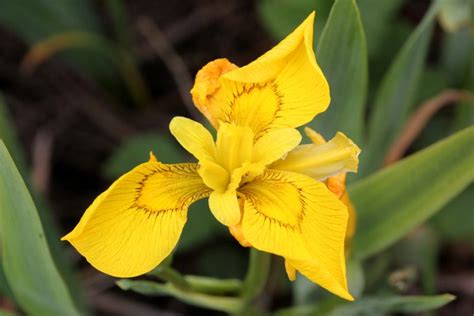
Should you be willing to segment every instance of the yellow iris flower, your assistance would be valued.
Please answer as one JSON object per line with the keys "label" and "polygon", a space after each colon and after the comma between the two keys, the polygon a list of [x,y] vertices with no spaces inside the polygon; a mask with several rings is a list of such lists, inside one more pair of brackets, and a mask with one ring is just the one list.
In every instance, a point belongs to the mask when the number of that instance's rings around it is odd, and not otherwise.
{"label": "yellow iris flower", "polygon": [[149,161],[138,166],[118,179],[92,203],[72,232],[62,238],[68,241],[98,270],[117,277],[133,277],[150,271],[169,255],[176,245],[187,218],[187,207],[196,200],[209,197],[209,207],[216,219],[228,227],[233,235],[243,244],[284,257],[288,266],[299,271],[313,281],[337,295],[352,300],[347,288],[344,252],[344,243],[348,218],[347,206],[323,183],[327,178],[344,172],[357,170],[359,148],[340,132],[330,142],[299,145],[302,137],[295,128],[308,122],[326,109],[330,101],[328,84],[316,61],[313,49],[313,30],[314,12],[301,25],[275,47],[250,64],[239,68],[223,58],[211,62],[198,72],[192,94],[195,104],[217,130],[217,140],[199,123],[182,117],[175,117],[170,124],[171,132],[182,146],[197,159],[198,163],[162,164],[152,156]]}

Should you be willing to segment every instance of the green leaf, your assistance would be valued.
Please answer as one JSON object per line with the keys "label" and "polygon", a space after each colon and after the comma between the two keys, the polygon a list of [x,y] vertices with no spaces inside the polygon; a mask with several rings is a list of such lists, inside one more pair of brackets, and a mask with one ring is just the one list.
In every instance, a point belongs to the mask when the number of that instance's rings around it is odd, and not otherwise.
{"label": "green leaf", "polygon": [[0,309],[0,316],[13,316],[17,315],[15,313],[3,310]]}
{"label": "green leaf", "polygon": [[182,151],[173,140],[162,135],[149,133],[150,134],[141,134],[133,136],[126,140],[111,156],[104,166],[104,172],[107,177],[111,178],[115,178],[130,170],[139,164],[148,160],[150,151],[152,151],[156,156],[158,160],[164,163],[180,163],[184,155]]}
{"label": "green leaf", "polygon": [[[12,294],[10,289],[6,280],[5,274],[3,270],[3,267],[0,261],[0,296],[12,297]],[[0,241],[0,247],[1,245],[1,239]],[[1,253],[1,247],[0,249],[0,255]],[[1,236],[1,231],[0,233],[0,238]]]}
{"label": "green leaf", "polygon": [[[90,0],[79,1],[71,0],[56,1],[36,0],[20,0],[16,1],[3,1],[0,11],[0,23],[17,34],[26,42],[31,45],[41,43],[40,52],[36,55],[48,59],[52,54],[59,53],[66,60],[79,72],[93,78],[102,85],[122,99],[129,96],[139,105],[148,102],[149,95],[135,62],[129,53],[121,46],[108,44],[108,40],[103,33],[98,17]],[[125,84],[129,94],[123,93]],[[117,79],[122,77],[123,81]]]}
{"label": "green leaf", "polygon": [[359,177],[368,174],[380,167],[386,152],[400,131],[404,124],[414,103],[418,87],[419,81],[422,75],[428,46],[431,36],[437,9],[436,4],[432,6],[416,29],[401,49],[384,78],[376,94],[373,109],[373,113],[370,118],[368,144],[367,149],[361,156],[361,164],[359,172]]}
{"label": "green leaf", "polygon": [[474,177],[472,166],[474,165],[474,127],[470,127],[411,156],[392,166],[386,168],[367,178],[361,180],[348,189],[358,213],[358,225],[354,243],[354,255],[362,259],[378,253],[398,240],[408,232],[438,211],[472,182]]}
{"label": "green leaf", "polygon": [[[2,6],[0,10],[0,23],[17,34],[29,44],[33,44],[53,35],[64,32],[75,31],[83,31],[96,33],[100,32],[100,26],[90,1],[87,0],[79,2],[72,0],[65,0],[60,3],[55,1],[35,0],[19,0],[17,1],[2,1]],[[113,80],[113,76],[117,75],[107,60],[96,55],[79,52],[73,52],[65,55],[68,60],[77,66],[77,68],[89,75],[93,74],[103,80]]]}
{"label": "green leaf", "polygon": [[468,28],[463,28],[456,32],[444,34],[441,50],[440,63],[443,69],[444,74],[452,86],[464,86],[469,80],[469,76],[472,71],[472,66],[474,63],[472,56],[474,55],[474,37],[471,30]]}
{"label": "green leaf", "polygon": [[53,261],[37,211],[32,199],[20,175],[3,142],[0,140],[0,222],[2,261],[3,266],[8,283],[18,304],[29,314],[36,315],[80,315],[70,295],[69,291]]}
{"label": "green leaf", "polygon": [[26,163],[20,144],[19,144],[15,134],[13,125],[10,123],[11,119],[9,115],[7,107],[3,97],[0,93],[0,139],[2,140],[16,162],[21,173],[24,177],[26,174]]}
{"label": "green leaf", "polygon": [[327,111],[318,116],[310,125],[328,138],[332,137],[339,129],[357,143],[361,144],[363,133],[363,117],[365,110],[365,103],[368,77],[366,41],[357,6],[354,0],[337,0],[332,7],[330,15],[321,35],[317,51],[318,61],[331,87],[331,104]]}
{"label": "green leaf", "polygon": [[474,232],[472,223],[474,223],[474,213],[471,208],[474,204],[474,184],[471,184],[459,195],[445,206],[439,213],[434,216],[430,222],[430,224],[444,239],[456,241],[461,240],[469,240],[474,242]]}
{"label": "green leaf", "polygon": [[90,1],[87,0],[79,2],[72,0],[63,0],[59,3],[54,1],[40,0],[18,0],[16,1],[3,1],[0,13],[0,23],[10,28],[15,31],[28,42],[32,43],[59,32],[76,30],[80,30],[96,32],[100,30],[98,19],[94,12]]}
{"label": "green leaf", "polygon": [[433,296],[376,296],[366,297],[359,299],[354,302],[346,302],[335,305],[334,304],[319,306],[304,306],[282,310],[276,313],[276,316],[304,316],[308,315],[329,316],[359,316],[386,315],[390,313],[414,313],[430,311],[442,307],[455,299],[454,295],[444,294]]}
{"label": "green leaf", "polygon": [[263,22],[275,38],[279,40],[284,38],[293,31],[295,27],[299,25],[312,11],[316,11],[315,28],[315,38],[318,38],[325,23],[334,0],[262,0],[258,2],[258,11]]}
{"label": "green leaf", "polygon": [[107,12],[111,19],[114,29],[116,39],[120,43],[122,47],[127,48],[131,48],[131,40],[133,31],[133,27],[131,27],[129,22],[127,10],[124,0],[105,0],[105,5]]}
{"label": "green leaf", "polygon": [[369,54],[371,56],[375,55],[387,45],[387,34],[390,34],[391,30],[398,21],[396,19],[398,11],[403,4],[403,0],[378,1],[370,0],[358,0],[357,4],[359,8],[366,35]]}
{"label": "green leaf", "polygon": [[[391,266],[402,267],[409,269],[413,269],[420,275],[415,278],[417,281],[421,281],[422,288],[424,294],[436,294],[436,282],[439,251],[439,241],[435,232],[429,227],[423,224],[420,228],[415,229],[393,247],[390,252],[391,260],[390,258]],[[411,285],[405,285],[408,287]]]}

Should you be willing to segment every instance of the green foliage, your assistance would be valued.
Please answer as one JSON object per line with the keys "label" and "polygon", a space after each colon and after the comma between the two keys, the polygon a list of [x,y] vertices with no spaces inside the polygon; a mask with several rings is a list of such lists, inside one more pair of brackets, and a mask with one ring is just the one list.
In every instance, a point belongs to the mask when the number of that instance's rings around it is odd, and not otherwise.
{"label": "green foliage", "polygon": [[73,0],[62,0],[60,7],[55,1],[35,0],[20,0],[16,1],[6,1],[2,2],[2,10],[0,10],[0,23],[5,24],[15,31],[31,44],[51,35],[55,34],[59,31],[66,31],[81,30],[95,32],[100,30],[99,22],[90,1],[82,1],[79,3]]}
{"label": "green foliage", "polygon": [[[91,1],[86,0],[79,2],[72,0],[63,0],[59,6],[56,1],[34,0],[19,0],[17,1],[3,1],[0,13],[0,23],[17,34],[26,42],[31,45],[41,43],[49,58],[53,54],[59,53],[79,72],[94,79],[119,97],[123,98],[129,95],[119,93],[126,86],[132,99],[138,104],[148,103],[148,94],[142,78],[136,67],[135,62],[127,50],[122,46],[108,40],[103,33],[96,13],[93,9]],[[110,9],[120,33],[123,28],[118,20],[120,12],[119,4],[115,4]],[[121,33],[116,35],[121,40],[127,36]],[[122,77],[123,82],[116,79]]]}
{"label": "green foliage", "polygon": [[474,149],[472,145],[474,137],[474,126],[460,132],[417,153],[398,163],[360,181],[350,188],[350,194],[358,212],[358,229],[355,239],[355,250],[354,255],[360,258],[366,258],[381,251],[395,242],[408,232],[439,210],[473,181]]}
{"label": "green foliage", "polygon": [[[79,2],[72,0],[63,1],[59,7],[56,1],[32,0],[20,0],[18,1],[3,1],[0,13],[0,23],[16,33],[29,44],[33,44],[60,33],[75,31],[80,31],[94,33],[100,32],[101,28],[97,17],[89,0]],[[78,69],[81,69],[87,73],[96,75],[104,79],[110,80],[117,73],[111,72],[114,68],[107,69],[107,63],[100,67],[100,62],[104,63],[104,59],[96,54],[71,53],[66,57],[73,63],[77,63]]]}
{"label": "green foliage", "polygon": [[312,11],[316,10],[315,29],[315,39],[318,39],[325,23],[334,0],[263,0],[258,2],[258,9],[262,20],[276,39],[281,39],[286,36]]}
{"label": "green foliage", "polygon": [[[203,199],[193,204],[189,209],[188,216],[188,220],[179,241],[177,252],[184,252],[202,245],[207,241],[224,236],[228,235],[228,229],[216,220],[209,209],[207,199]],[[221,259],[225,258],[225,253],[223,253]],[[205,252],[201,254],[205,257]]]}
{"label": "green foliage", "polygon": [[4,144],[0,141],[0,222],[2,263],[6,278],[17,303],[29,314],[40,315],[80,315],[75,305],[67,287],[58,271],[52,258],[36,208],[30,195],[17,169]]}
{"label": "green foliage", "polygon": [[148,161],[149,157],[150,151],[154,153],[159,161],[165,163],[176,163],[182,161],[184,155],[182,151],[178,146],[176,142],[169,138],[159,134],[150,133],[148,134],[141,134],[133,136],[123,142],[111,156],[104,166],[104,174],[109,178],[114,179],[127,172],[139,164]]}
{"label": "green foliage", "polygon": [[368,134],[368,144],[366,152],[361,158],[360,176],[367,175],[380,167],[385,154],[403,126],[414,103],[418,85],[422,74],[429,42],[431,35],[437,10],[437,6],[433,5],[398,54],[384,78],[376,94],[373,107],[373,113],[370,118]]}
{"label": "green foliage", "polygon": [[162,284],[156,282],[141,280],[136,281],[124,279],[117,282],[117,285],[124,290],[130,290],[144,295],[161,296],[173,296],[189,304],[197,306],[211,309],[225,312],[232,313],[239,309],[241,303],[238,299],[234,298],[218,296],[214,296],[207,294],[182,290],[170,283]]}
{"label": "green foliage", "polygon": [[366,297],[355,302],[347,302],[339,304],[331,304],[324,306],[304,306],[287,309],[276,314],[278,316],[338,316],[359,316],[386,315],[390,313],[413,313],[429,311],[441,307],[454,300],[454,296],[446,294],[442,295],[430,296],[388,296]]}
{"label": "green foliage", "polygon": [[[365,32],[367,36],[367,40],[369,55],[372,56],[379,54],[380,51],[387,52],[384,48],[387,44],[387,35],[393,33],[393,29],[397,22],[395,18],[404,0],[377,1],[379,0],[358,0],[357,5],[359,8]],[[394,39],[390,36],[390,42]]]}
{"label": "green foliage", "polygon": [[318,59],[321,67],[327,78],[331,88],[331,106],[315,120],[310,125],[328,138],[332,137],[339,129],[351,137],[355,141],[360,144],[363,138],[363,125],[368,78],[366,41],[357,6],[353,0],[337,0],[333,6],[327,22],[322,32],[317,51]]}
{"label": "green foliage", "polygon": [[[440,62],[443,68],[445,76],[449,79],[450,84],[460,86],[467,84],[473,68],[474,61],[472,57],[474,54],[474,38],[471,30],[467,28],[463,28],[456,32],[445,34],[441,51]],[[474,92],[474,85],[472,89]]]}
{"label": "green foliage", "polygon": [[3,141],[6,147],[14,158],[17,165],[22,175],[25,176],[26,172],[26,163],[20,146],[13,131],[13,126],[11,123],[11,119],[8,112],[7,113],[7,108],[2,95],[0,93],[0,140],[4,140]]}
{"label": "green foliage", "polygon": [[474,184],[470,184],[459,196],[452,200],[435,216],[433,218],[430,223],[440,235],[443,239],[452,241],[461,240],[467,240],[474,241],[474,231],[472,223],[474,223],[474,213],[472,210],[474,203]]}

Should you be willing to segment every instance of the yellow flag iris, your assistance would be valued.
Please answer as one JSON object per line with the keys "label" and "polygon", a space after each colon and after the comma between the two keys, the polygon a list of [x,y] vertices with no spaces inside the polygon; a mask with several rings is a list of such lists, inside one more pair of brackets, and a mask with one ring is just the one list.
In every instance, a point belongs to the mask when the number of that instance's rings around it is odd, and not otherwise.
{"label": "yellow flag iris", "polygon": [[302,137],[295,128],[308,122],[326,109],[330,101],[328,84],[316,61],[313,49],[313,13],[283,41],[255,61],[241,68],[222,58],[211,62],[198,72],[192,94],[195,104],[217,130],[216,140],[200,123],[181,117],[174,118],[170,124],[170,130],[182,146],[197,159],[198,163],[162,164],[153,157],[121,177],[93,202],[72,232],[64,236],[95,268],[116,277],[133,277],[150,271],[169,255],[177,243],[187,218],[187,209],[194,201],[208,197],[210,210],[219,222],[229,227],[231,233],[243,244],[284,257],[289,268],[296,269],[321,286],[346,299],[352,299],[347,288],[344,248],[348,218],[348,208],[324,183],[329,177],[357,169],[359,148],[340,132],[330,142],[299,145]]}

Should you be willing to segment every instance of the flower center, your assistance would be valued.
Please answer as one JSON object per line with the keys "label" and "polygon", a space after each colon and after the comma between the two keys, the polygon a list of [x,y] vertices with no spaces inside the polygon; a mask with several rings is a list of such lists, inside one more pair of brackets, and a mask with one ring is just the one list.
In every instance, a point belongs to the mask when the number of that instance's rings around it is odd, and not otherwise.
{"label": "flower center", "polygon": [[216,149],[215,156],[213,161],[200,161],[200,166],[199,173],[206,185],[212,189],[220,192],[224,192],[228,190],[236,190],[243,181],[250,176],[254,177],[264,171],[263,168],[257,168],[255,164],[252,164],[252,154],[254,146],[254,135],[251,129],[246,126],[238,126],[233,124],[221,123],[217,134]]}

